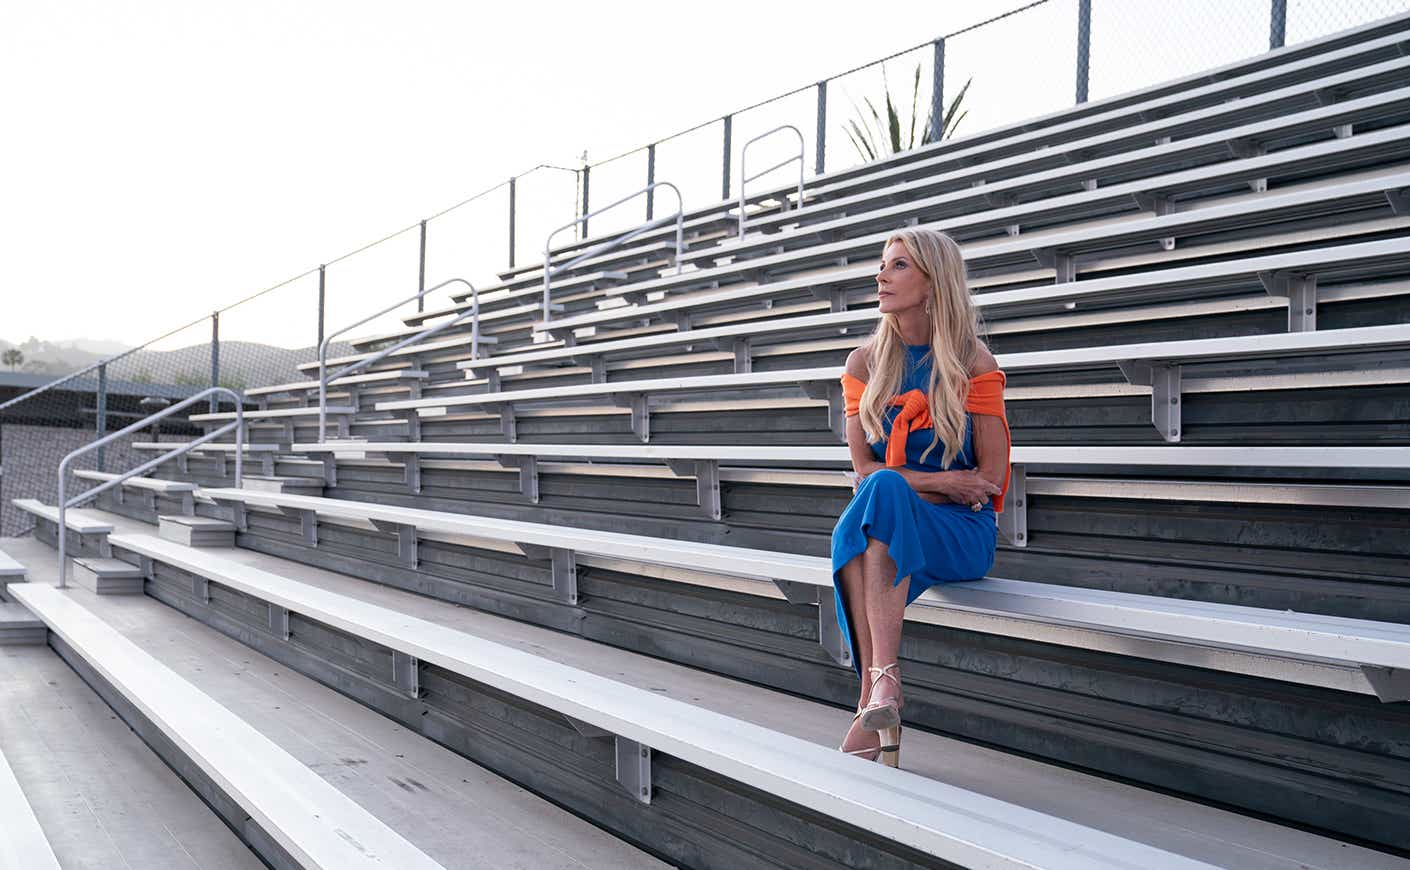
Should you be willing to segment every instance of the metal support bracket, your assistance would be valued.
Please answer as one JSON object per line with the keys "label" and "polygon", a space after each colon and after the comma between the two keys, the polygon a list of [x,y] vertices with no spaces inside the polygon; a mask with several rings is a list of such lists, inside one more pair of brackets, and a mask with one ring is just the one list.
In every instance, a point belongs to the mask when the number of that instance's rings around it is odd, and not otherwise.
{"label": "metal support bracket", "polygon": [[740,374],[752,372],[752,361],[751,340],[748,336],[734,339],[732,346],[732,350],[734,357],[734,374]]}
{"label": "metal support bracket", "polygon": [[536,504],[540,501],[539,478],[537,468],[537,457],[532,455],[501,455],[495,455],[495,460],[504,468],[517,468],[519,472],[519,485],[521,494],[529,498],[532,503]]}
{"label": "metal support bracket", "polygon": [[1317,280],[1315,275],[1278,270],[1258,272],[1258,277],[1269,296],[1288,298],[1288,332],[1316,331]]}
{"label": "metal support bracket", "polygon": [[404,465],[403,470],[404,483],[413,494],[420,494],[422,490],[421,471],[421,461],[419,455],[411,452],[403,456]]}
{"label": "metal support bracket", "polygon": [[413,570],[417,569],[419,565],[419,550],[417,530],[414,525],[381,520],[371,520],[375,528],[381,532],[395,535],[397,543],[397,554],[399,563],[404,566]]}
{"label": "metal support bracket", "polygon": [[[1168,196],[1152,192],[1133,193],[1133,199],[1138,209],[1151,212],[1158,216],[1164,216],[1173,213],[1174,209],[1173,202]],[[1176,239],[1173,235],[1169,237],[1162,237],[1159,241],[1162,250],[1169,251],[1174,250],[1176,243]]]}
{"label": "metal support bracket", "polygon": [[650,415],[647,403],[647,396],[643,393],[633,393],[631,394],[618,394],[614,400],[616,405],[620,407],[629,407],[631,411],[631,427],[642,443],[650,443]]}
{"label": "metal support bracket", "polygon": [[337,475],[336,454],[330,452],[323,454],[322,458],[324,482],[325,487],[337,487]]}
{"label": "metal support bracket", "polygon": [[209,604],[211,599],[209,589],[209,579],[205,577],[193,574],[191,584],[191,594],[194,599],[204,604]]}
{"label": "metal support bracket", "polygon": [[596,384],[606,383],[607,378],[606,369],[606,361],[605,356],[599,353],[593,356],[590,361],[591,369],[591,383]]}
{"label": "metal support bracket", "polygon": [[154,562],[151,557],[139,554],[138,559],[138,563],[139,569],[142,573],[144,580],[155,580],[155,573]]}
{"label": "metal support bracket", "polygon": [[578,734],[591,739],[596,739],[615,736],[611,732],[562,713],[562,717]]}
{"label": "metal support bracket", "polygon": [[[1232,156],[1238,159],[1245,159],[1262,156],[1266,153],[1266,148],[1263,143],[1249,137],[1236,137],[1228,141],[1227,145]],[[1248,184],[1251,190],[1256,193],[1267,192],[1267,177],[1248,180]]]}
{"label": "metal support bracket", "polygon": [[315,510],[284,507],[278,507],[279,512],[295,518],[299,521],[299,533],[305,545],[315,549],[318,545],[317,516]]}
{"label": "metal support bracket", "polygon": [[1010,472],[1009,488],[1005,495],[1004,511],[997,515],[999,531],[1010,545],[1021,548],[1027,546],[1026,468],[1021,464],[1012,464]]}
{"label": "metal support bracket", "polygon": [[268,606],[268,626],[271,633],[282,640],[287,641],[291,638],[289,611],[285,607],[271,603]]}
{"label": "metal support bracket", "polygon": [[667,460],[667,464],[673,473],[680,477],[694,477],[696,481],[697,503],[712,520],[721,520],[722,511],[719,470],[719,460]]}
{"label": "metal support bracket", "polygon": [[641,804],[649,805],[651,801],[652,780],[651,773],[651,749],[641,743],[617,736],[615,740],[616,778],[620,785]]}
{"label": "metal support bracket", "polygon": [[523,543],[518,543],[519,548],[530,559],[536,561],[550,561],[552,587],[556,599],[565,604],[574,605],[578,604],[577,570],[575,553],[572,549]]}
{"label": "metal support bracket", "polygon": [[1361,670],[1379,699],[1386,703],[1410,700],[1410,669],[1362,665]]}
{"label": "metal support bracket", "polygon": [[778,579],[774,579],[774,583],[790,604],[807,605],[816,605],[817,611],[819,644],[835,662],[846,667],[852,667],[851,647],[843,637],[837,617],[834,595],[829,595],[826,588],[810,584]]}
{"label": "metal support bracket", "polygon": [[846,310],[846,292],[841,288],[834,287],[829,288],[813,285],[808,288],[814,297],[829,303],[830,313],[839,313]]}
{"label": "metal support bracket", "polygon": [[841,441],[846,441],[846,423],[842,391],[840,381],[809,381],[801,384],[805,394],[811,399],[824,400],[828,401],[828,426]]}
{"label": "metal support bracket", "polygon": [[1140,360],[1124,360],[1117,363],[1130,385],[1151,387],[1151,409],[1152,423],[1166,442],[1177,443],[1181,440],[1181,366]]}
{"label": "metal support bracket", "polygon": [[517,442],[517,427],[516,423],[515,410],[512,404],[507,403],[502,405],[498,409],[500,420],[501,430],[504,437],[508,442]]}
{"label": "metal support bracket", "polygon": [[1074,258],[1069,254],[1052,249],[1035,249],[1031,253],[1040,266],[1053,269],[1055,273],[1055,284],[1069,283],[1075,280],[1076,272]]}
{"label": "metal support bracket", "polygon": [[418,658],[393,650],[392,655],[392,683],[394,687],[410,698],[415,699],[420,697],[419,674],[419,668],[420,662]]}
{"label": "metal support bracket", "polygon": [[1395,215],[1401,217],[1410,216],[1410,188],[1404,188],[1400,189],[1384,191],[1389,205]]}

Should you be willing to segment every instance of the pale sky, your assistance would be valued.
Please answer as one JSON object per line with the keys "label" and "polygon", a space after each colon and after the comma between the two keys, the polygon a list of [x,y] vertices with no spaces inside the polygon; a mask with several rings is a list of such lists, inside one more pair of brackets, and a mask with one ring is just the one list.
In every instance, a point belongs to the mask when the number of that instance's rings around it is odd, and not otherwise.
{"label": "pale sky", "polygon": [[[137,343],[409,225],[541,161],[574,167],[585,149],[591,162],[1021,5],[1023,0],[901,1],[863,8],[854,2],[664,4],[657,2],[489,4],[299,0],[87,2],[0,3],[0,76],[5,135],[0,147],[0,339],[105,339]],[[1091,98],[1095,99],[1257,53],[1267,44],[1268,0],[1094,0]],[[949,43],[946,92],[974,75],[964,133],[1071,105],[1077,0],[1055,0]],[[430,225],[428,284],[460,274],[486,284],[506,262],[503,191]],[[329,269],[329,331],[415,290],[417,241],[414,233]],[[312,344],[316,280],[307,279],[223,320],[222,336],[294,346]],[[719,124],[659,151],[657,180],[680,183],[689,207],[719,199]],[[572,175],[548,174],[520,186],[519,261],[528,261],[548,230],[572,219]],[[1289,0],[1289,42],[1406,9],[1410,0]],[[811,91],[735,119],[734,144],[782,122],[796,123],[805,134],[811,176],[815,96]],[[829,165],[858,162],[839,127],[855,98],[880,95],[880,76],[868,72],[830,86]],[[593,173],[594,207],[646,183],[644,156]],[[909,76],[928,50],[888,67],[893,95],[909,94]],[[205,326],[164,347],[204,340]],[[635,205],[620,224],[641,218]]]}

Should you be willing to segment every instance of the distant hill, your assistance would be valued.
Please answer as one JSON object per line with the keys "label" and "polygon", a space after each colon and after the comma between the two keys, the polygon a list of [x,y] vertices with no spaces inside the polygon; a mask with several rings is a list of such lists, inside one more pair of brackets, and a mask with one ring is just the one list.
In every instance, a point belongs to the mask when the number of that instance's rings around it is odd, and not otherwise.
{"label": "distant hill", "polygon": [[[303,379],[295,366],[318,356],[316,347],[289,349],[249,342],[231,341],[220,344],[220,380],[222,385],[238,390]],[[210,346],[206,343],[168,351],[139,350],[110,364],[108,374],[110,378],[141,383],[192,385],[209,385],[211,369]],[[32,338],[17,345],[0,340],[0,352],[16,346],[25,356],[18,372],[57,377],[74,372],[125,350],[125,346],[112,342],[82,340],[51,342]],[[336,343],[330,347],[330,357],[351,353],[350,344]]]}

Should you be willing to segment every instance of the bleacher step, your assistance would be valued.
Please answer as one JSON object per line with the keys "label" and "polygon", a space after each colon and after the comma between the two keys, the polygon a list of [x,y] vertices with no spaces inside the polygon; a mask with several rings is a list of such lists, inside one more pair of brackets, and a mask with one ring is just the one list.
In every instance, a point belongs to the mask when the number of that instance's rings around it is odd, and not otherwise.
{"label": "bleacher step", "polygon": [[60,865],[33,811],[4,755],[0,751],[0,831],[0,868],[19,870],[60,870]]}
{"label": "bleacher step", "polygon": [[[356,600],[348,625],[335,618],[330,623],[358,635],[352,624],[376,608],[387,608],[387,621],[413,633],[417,648],[430,657],[443,627],[467,632],[476,644],[488,641],[645,689],[662,698],[678,698],[713,714],[717,712],[775,730],[785,743],[792,737],[832,745],[846,727],[849,712],[562,634],[463,608],[449,608],[437,601],[246,550],[211,556],[181,550],[149,536],[121,534],[114,545],[221,582],[224,574],[241,594],[272,595],[295,612],[304,595],[321,602],[328,593]],[[1281,826],[918,731],[908,734],[908,767],[919,775],[1091,827],[1144,844],[1160,842],[1163,849],[1220,865],[1268,868],[1382,866],[1376,853]],[[266,582],[248,568],[278,574],[278,582],[265,594],[254,588]],[[437,624],[435,631],[419,620]],[[188,614],[204,619],[199,610]]]}
{"label": "bleacher step", "polygon": [[271,475],[245,475],[243,479],[243,488],[262,492],[283,493],[318,496],[323,494],[324,486],[323,482],[317,478]]}
{"label": "bleacher step", "polygon": [[[0,646],[42,645],[46,642],[47,632],[43,622],[35,616],[23,605],[11,602],[0,603]],[[3,856],[3,849],[0,849],[0,856]],[[0,861],[0,867],[6,866]]]}
{"label": "bleacher step", "polygon": [[[42,646],[0,647],[0,681],[4,699],[0,706],[0,745],[17,782],[60,865],[66,868],[221,868],[225,870],[258,870],[265,866],[224,822],[169,768],[72,668],[53,649]],[[7,813],[0,821],[0,856],[4,854],[4,840],[13,833],[14,816]],[[40,870],[45,864],[6,864],[1,856],[0,865],[8,870]],[[35,572],[51,582],[53,569],[35,562]],[[37,553],[46,549],[42,543],[32,542]]]}
{"label": "bleacher step", "polygon": [[137,566],[119,559],[83,557],[73,560],[74,579],[82,584],[91,585],[99,595],[143,595],[144,577],[143,571]]}
{"label": "bleacher step", "polygon": [[[155,599],[100,599],[84,588],[68,594],[143,654],[157,656],[177,676],[233,714],[410,843],[446,867],[572,867],[581,870],[664,870],[663,863],[350,699],[204,625],[198,625]],[[389,858],[377,867],[403,867]]]}
{"label": "bleacher step", "polygon": [[229,547],[234,545],[234,525],[227,521],[207,517],[162,515],[159,519],[159,535],[164,539],[185,545],[197,547]]}

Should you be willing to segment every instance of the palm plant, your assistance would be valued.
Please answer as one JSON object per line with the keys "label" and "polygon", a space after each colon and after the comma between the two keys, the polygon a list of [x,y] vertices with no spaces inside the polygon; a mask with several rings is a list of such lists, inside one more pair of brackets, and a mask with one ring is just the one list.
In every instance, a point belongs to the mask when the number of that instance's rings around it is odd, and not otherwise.
{"label": "palm plant", "polygon": [[[917,139],[917,124],[922,66],[917,62],[914,74],[911,108],[907,134],[903,140],[901,118],[896,104],[891,96],[884,65],[882,69],[884,91],[885,121],[870,97],[862,99],[866,109],[853,104],[857,117],[850,120],[844,129],[863,160],[868,162],[936,141],[932,131],[933,114],[929,113],[921,126],[919,142]],[[972,82],[972,75],[945,108],[939,125],[940,139],[949,139],[968,112],[960,108]]]}

